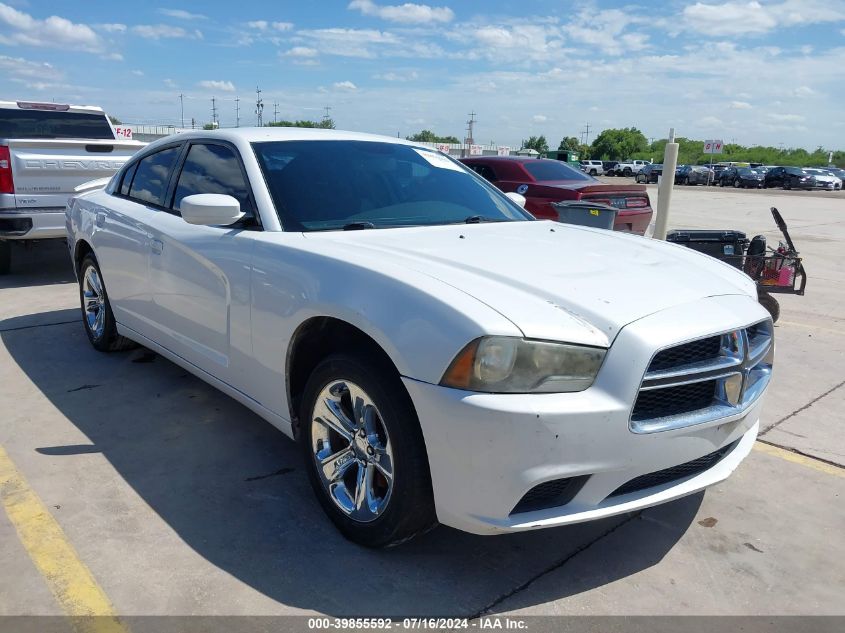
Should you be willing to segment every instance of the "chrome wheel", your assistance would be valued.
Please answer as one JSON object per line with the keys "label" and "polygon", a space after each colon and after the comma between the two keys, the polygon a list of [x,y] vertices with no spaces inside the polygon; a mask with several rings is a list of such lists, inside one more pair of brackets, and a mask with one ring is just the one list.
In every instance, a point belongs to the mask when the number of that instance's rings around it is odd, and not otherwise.
{"label": "chrome wheel", "polygon": [[320,482],[338,509],[355,521],[366,523],[377,519],[388,506],[393,487],[393,454],[389,437],[380,412],[366,392],[353,383],[345,380],[334,380],[322,389],[314,405],[311,417],[311,452]]}
{"label": "chrome wheel", "polygon": [[92,335],[98,339],[102,337],[105,329],[105,320],[106,304],[105,295],[101,279],[97,270],[94,266],[88,266],[83,275],[82,291],[83,297],[83,308],[87,325]]}

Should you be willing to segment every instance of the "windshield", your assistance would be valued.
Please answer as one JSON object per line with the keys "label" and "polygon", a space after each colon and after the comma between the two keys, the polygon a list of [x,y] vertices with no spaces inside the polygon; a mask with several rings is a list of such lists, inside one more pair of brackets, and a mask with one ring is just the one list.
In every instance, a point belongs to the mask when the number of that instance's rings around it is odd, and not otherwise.
{"label": "windshield", "polygon": [[536,182],[553,181],[591,181],[595,179],[574,168],[562,162],[551,159],[538,159],[523,162],[524,167]]}
{"label": "windshield", "polygon": [[51,139],[103,139],[114,140],[114,135],[105,115],[81,112],[62,112],[27,109],[0,108],[0,138]]}
{"label": "windshield", "polygon": [[284,230],[304,231],[376,228],[492,221],[519,221],[532,219],[529,215],[494,188],[455,161],[438,152],[394,143],[359,141],[282,141],[253,143],[253,147]]}

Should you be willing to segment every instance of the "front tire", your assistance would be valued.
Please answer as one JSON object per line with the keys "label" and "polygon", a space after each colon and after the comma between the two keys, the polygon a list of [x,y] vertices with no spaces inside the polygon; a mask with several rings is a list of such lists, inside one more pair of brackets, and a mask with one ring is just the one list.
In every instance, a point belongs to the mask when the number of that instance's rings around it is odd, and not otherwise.
{"label": "front tire", "polygon": [[102,352],[120,351],[134,347],[135,343],[117,333],[116,324],[110,305],[104,281],[95,257],[90,253],[84,257],[79,269],[79,293],[83,324],[90,342],[95,349]]}
{"label": "front tire", "polygon": [[374,362],[373,355],[339,353],[328,357],[315,368],[307,382],[302,400],[299,441],[311,485],[323,509],[338,529],[347,539],[367,547],[386,547],[400,544],[436,526],[436,519],[425,445],[416,412],[396,370],[386,362]]}
{"label": "front tire", "polygon": [[762,289],[758,288],[758,301],[771,315],[774,324],[778,321],[780,313],[780,307],[778,301],[768,292]]}
{"label": "front tire", "polygon": [[742,184],[740,180],[739,179],[735,179],[733,183],[734,188],[740,188]]}

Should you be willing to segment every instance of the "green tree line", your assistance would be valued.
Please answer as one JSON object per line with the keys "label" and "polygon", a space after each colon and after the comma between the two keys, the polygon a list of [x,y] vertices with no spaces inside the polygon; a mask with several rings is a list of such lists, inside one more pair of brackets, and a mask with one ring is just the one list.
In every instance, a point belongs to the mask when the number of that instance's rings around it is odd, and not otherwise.
{"label": "green tree line", "polygon": [[[645,159],[662,163],[667,139],[657,140],[651,143],[639,129],[631,127],[619,129],[607,129],[601,132],[589,147],[581,146],[582,157],[604,160]],[[779,148],[768,146],[744,146],[740,144],[730,143],[724,145],[722,154],[712,155],[713,162],[728,161],[761,163],[767,165],[809,166],[816,165],[827,165],[830,150],[820,147],[811,152],[801,148]],[[684,138],[675,138],[679,146],[678,164],[705,164],[710,162],[711,155],[703,153],[704,140]],[[845,151],[839,150],[833,152],[833,164],[845,164]]]}

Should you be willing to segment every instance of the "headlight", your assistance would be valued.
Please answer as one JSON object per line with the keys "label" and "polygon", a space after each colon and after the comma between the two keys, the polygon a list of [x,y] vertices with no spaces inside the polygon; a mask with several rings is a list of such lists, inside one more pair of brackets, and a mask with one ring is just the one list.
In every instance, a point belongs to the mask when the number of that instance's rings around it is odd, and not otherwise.
{"label": "headlight", "polygon": [[480,338],[470,343],[458,354],[444,374],[441,385],[466,390],[496,393],[551,393],[583,391],[593,384],[606,353],[606,349],[559,343],[495,336]]}

